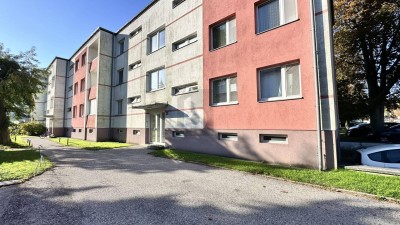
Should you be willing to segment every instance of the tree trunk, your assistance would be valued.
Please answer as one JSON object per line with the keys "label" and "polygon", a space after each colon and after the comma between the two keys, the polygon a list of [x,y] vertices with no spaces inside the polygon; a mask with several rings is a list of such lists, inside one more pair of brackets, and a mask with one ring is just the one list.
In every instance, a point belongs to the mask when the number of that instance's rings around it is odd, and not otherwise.
{"label": "tree trunk", "polygon": [[10,137],[8,129],[9,125],[9,119],[7,116],[6,111],[4,105],[2,101],[0,101],[0,145],[10,145],[11,143]]}
{"label": "tree trunk", "polygon": [[384,129],[384,122],[385,104],[385,99],[383,99],[374,105],[376,106],[370,109],[370,119],[372,131],[374,135],[379,135]]}

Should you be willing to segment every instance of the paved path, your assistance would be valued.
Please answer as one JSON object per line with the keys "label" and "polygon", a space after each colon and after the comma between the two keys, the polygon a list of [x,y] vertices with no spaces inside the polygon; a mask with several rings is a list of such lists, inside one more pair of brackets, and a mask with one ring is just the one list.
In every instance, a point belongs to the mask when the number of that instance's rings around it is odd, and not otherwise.
{"label": "paved path", "polygon": [[33,139],[33,145],[41,144],[49,149],[45,151],[58,165],[52,170],[21,185],[0,188],[0,224],[13,224],[17,225],[32,224],[147,224],[320,224],[400,224],[400,205],[392,204],[341,193],[337,193],[248,174],[159,158],[148,155],[148,150],[140,149],[109,150],[96,152],[74,149],[66,149],[42,139]]}

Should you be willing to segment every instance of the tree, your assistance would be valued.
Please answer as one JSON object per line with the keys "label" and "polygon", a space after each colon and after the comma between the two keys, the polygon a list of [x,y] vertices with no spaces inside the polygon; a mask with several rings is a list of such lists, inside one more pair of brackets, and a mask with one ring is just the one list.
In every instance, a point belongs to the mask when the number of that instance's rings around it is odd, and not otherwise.
{"label": "tree", "polygon": [[341,75],[352,76],[349,80],[357,80],[366,84],[367,89],[366,93],[368,97],[366,103],[365,107],[368,111],[371,123],[372,129],[375,134],[380,133],[384,127],[384,118],[385,108],[390,109],[397,108],[399,100],[400,60],[400,0],[334,0],[335,16],[335,24],[334,29],[336,66],[339,71],[347,70]]}
{"label": "tree", "polygon": [[4,49],[4,45],[0,43],[0,145],[10,145],[10,137],[8,129],[10,125],[10,120],[9,116],[12,111],[16,117],[20,117],[30,112],[34,108],[35,100],[34,102],[35,94],[40,92],[45,85],[43,81],[47,74],[45,70],[38,67],[38,62],[36,58],[35,48],[33,48],[29,51],[20,53],[15,55]]}

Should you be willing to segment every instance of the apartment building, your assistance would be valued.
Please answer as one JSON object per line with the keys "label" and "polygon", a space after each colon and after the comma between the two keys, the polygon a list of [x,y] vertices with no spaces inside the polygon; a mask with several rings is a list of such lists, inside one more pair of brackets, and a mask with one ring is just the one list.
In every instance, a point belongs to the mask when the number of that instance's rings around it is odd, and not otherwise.
{"label": "apartment building", "polygon": [[46,126],[59,136],[65,135],[69,137],[98,141],[113,140],[129,143],[167,145],[177,149],[263,161],[280,164],[326,169],[335,168],[337,163],[336,146],[338,137],[336,95],[332,53],[332,15],[331,0],[264,0],[260,1],[218,0],[155,0],[119,30],[114,32],[98,28],[68,61],[57,57],[49,67],[60,78],[47,94],[47,105]]}

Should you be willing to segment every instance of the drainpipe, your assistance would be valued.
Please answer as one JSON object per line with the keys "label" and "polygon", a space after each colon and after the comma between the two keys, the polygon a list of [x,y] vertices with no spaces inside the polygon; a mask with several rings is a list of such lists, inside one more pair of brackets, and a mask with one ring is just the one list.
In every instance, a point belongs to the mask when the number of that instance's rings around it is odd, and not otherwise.
{"label": "drainpipe", "polygon": [[314,0],[310,0],[311,23],[312,40],[313,44],[313,56],[315,83],[315,91],[316,107],[316,111],[317,117],[316,115],[317,129],[317,141],[318,163],[318,167],[320,171],[324,170],[323,166],[322,155],[322,139],[321,134],[322,130],[321,117],[321,113],[320,90],[319,69],[318,54],[317,37],[316,32],[315,9],[315,2]]}
{"label": "drainpipe", "polygon": [[109,138],[111,141],[112,137],[112,116],[113,110],[112,106],[113,98],[113,83],[114,65],[114,48],[115,42],[114,44],[116,34],[112,34],[112,44],[111,61],[111,67],[110,84],[110,109],[109,126]]}
{"label": "drainpipe", "polygon": [[65,130],[66,111],[66,107],[67,93],[68,83],[67,85],[68,78],[69,64],[68,66],[69,62],[70,61],[66,61],[66,68],[65,79],[64,83],[65,82],[64,99],[64,108],[63,125],[63,133],[66,137],[67,136]]}

